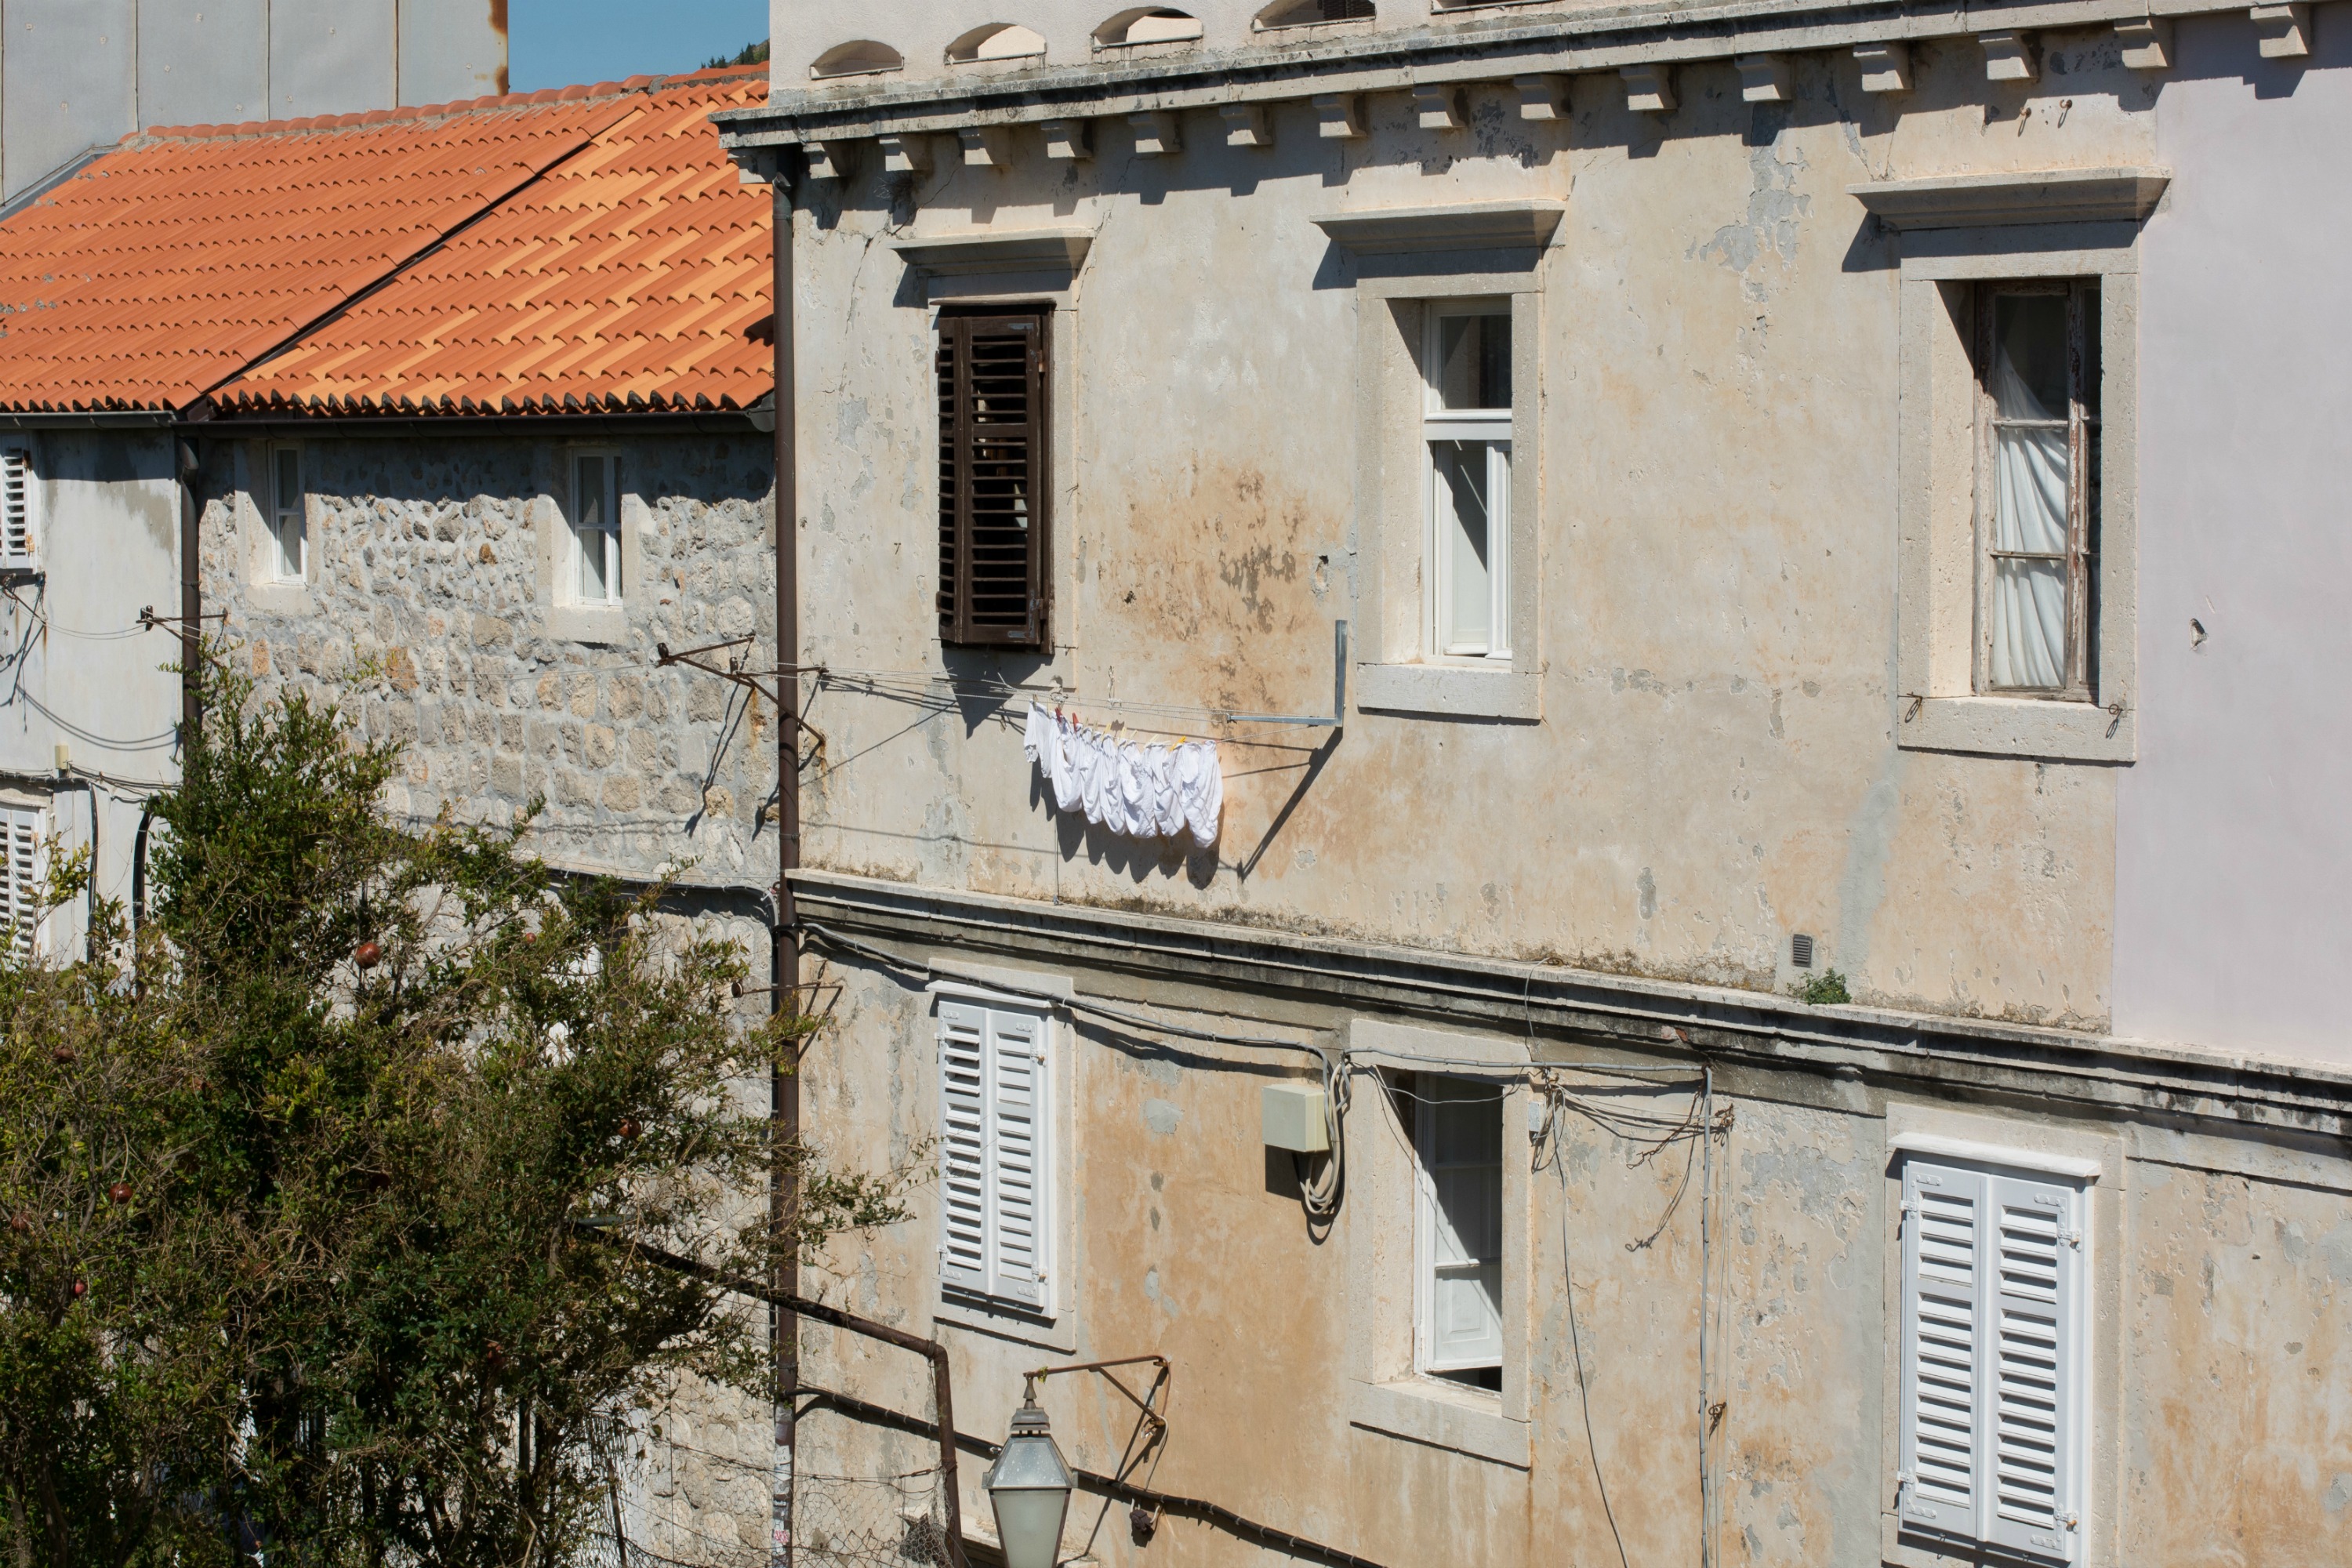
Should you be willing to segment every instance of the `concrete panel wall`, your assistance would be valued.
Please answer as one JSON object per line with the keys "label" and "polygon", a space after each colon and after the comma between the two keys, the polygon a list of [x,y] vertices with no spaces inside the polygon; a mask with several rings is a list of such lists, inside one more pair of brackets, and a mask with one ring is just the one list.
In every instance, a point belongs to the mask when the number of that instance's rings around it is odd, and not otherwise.
{"label": "concrete panel wall", "polygon": [[509,89],[506,0],[403,0],[399,7],[399,102],[406,106],[451,101],[504,93]]}
{"label": "concrete panel wall", "polygon": [[92,147],[110,144],[136,123],[136,0],[11,0],[0,14],[0,160],[8,195]]}
{"label": "concrete panel wall", "polygon": [[340,113],[476,98],[506,90],[507,45],[504,0],[0,0],[0,196],[14,196],[68,161],[139,128]]}
{"label": "concrete panel wall", "polygon": [[2336,8],[2308,61],[2262,60],[2251,27],[2233,17],[2182,20],[2183,70],[2166,85],[2158,110],[2158,156],[2176,172],[2172,195],[2146,234],[2143,348],[2142,760],[2118,784],[2116,1027],[2132,1035],[2352,1060],[2341,983],[2352,971],[2352,826],[2342,807],[2343,780],[2352,776],[2352,734],[2339,685],[2352,660],[2352,537],[2345,530],[2341,432],[2352,402],[2352,373],[2338,348],[2352,332],[2352,304],[2340,282],[2352,239],[2352,195],[2338,154],[2352,138],[2352,34]]}
{"label": "concrete panel wall", "polygon": [[346,0],[273,0],[269,22],[270,113],[272,119],[353,112],[397,104],[399,58],[396,7],[382,4],[353,5]]}
{"label": "concrete panel wall", "polygon": [[143,0],[139,17],[139,123],[144,126],[241,122],[268,118],[270,0],[208,0],[203,6],[165,5]]}

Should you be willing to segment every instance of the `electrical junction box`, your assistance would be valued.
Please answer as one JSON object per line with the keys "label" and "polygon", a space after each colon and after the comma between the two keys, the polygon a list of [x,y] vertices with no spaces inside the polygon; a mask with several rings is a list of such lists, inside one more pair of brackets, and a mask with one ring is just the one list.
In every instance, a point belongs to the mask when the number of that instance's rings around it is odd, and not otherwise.
{"label": "electrical junction box", "polygon": [[1263,1141],[1266,1146],[1299,1152],[1327,1152],[1329,1148],[1324,1094],[1320,1088],[1305,1084],[1286,1083],[1266,1086],[1262,1091]]}

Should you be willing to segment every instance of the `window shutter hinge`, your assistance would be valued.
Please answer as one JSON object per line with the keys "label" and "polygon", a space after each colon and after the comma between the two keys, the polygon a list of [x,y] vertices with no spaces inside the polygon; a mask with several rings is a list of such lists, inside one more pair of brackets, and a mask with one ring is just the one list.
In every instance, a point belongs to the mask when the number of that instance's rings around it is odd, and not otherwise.
{"label": "window shutter hinge", "polygon": [[1899,1214],[1906,1217],[1914,1215],[1918,1212],[1918,1205],[1915,1200],[1906,1198],[1899,1203]]}
{"label": "window shutter hinge", "polygon": [[2072,1531],[2079,1530],[2079,1515],[2071,1512],[2063,1516],[2062,1521],[2067,1530]]}
{"label": "window shutter hinge", "polygon": [[2070,1247],[2079,1250],[2083,1244],[2083,1236],[2079,1230],[2069,1230],[2063,1234],[2063,1239]]}

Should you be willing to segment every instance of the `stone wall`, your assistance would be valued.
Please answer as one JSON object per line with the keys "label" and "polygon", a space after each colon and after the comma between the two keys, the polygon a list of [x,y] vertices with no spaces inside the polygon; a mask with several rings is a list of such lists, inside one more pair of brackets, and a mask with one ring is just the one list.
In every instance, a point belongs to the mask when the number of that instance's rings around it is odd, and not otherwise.
{"label": "stone wall", "polygon": [[[681,650],[750,634],[751,643],[710,657],[762,671],[774,666],[772,447],[749,429],[736,436],[661,436],[596,442],[619,455],[625,546],[625,609],[593,626],[555,602],[551,531],[560,530],[570,447],[560,438],[534,435],[313,439],[301,443],[310,499],[308,573],[300,584],[264,581],[257,481],[266,471],[267,442],[217,443],[207,447],[201,557],[206,610],[226,612],[221,629],[232,659],[268,693],[288,685],[341,702],[363,738],[402,747],[402,771],[388,791],[392,809],[420,824],[446,810],[461,820],[509,821],[535,796],[546,802],[529,845],[553,867],[635,879],[673,873],[688,887],[677,939],[737,940],[758,973],[767,967],[764,889],[776,877],[774,716],[769,701],[716,676],[656,663],[657,643]],[[626,1530],[633,1543],[687,1563],[749,1564],[763,1560],[772,1444],[765,1405],[728,1389],[688,1382],[662,1407],[640,1413],[625,1448]],[[764,1105],[764,1085],[742,1091]]]}
{"label": "stone wall", "polygon": [[311,502],[311,560],[306,584],[292,587],[256,580],[259,513],[252,498],[261,444],[222,444],[208,460],[202,562],[206,607],[227,612],[224,628],[236,660],[268,689],[280,680],[336,696],[367,738],[405,748],[394,808],[422,821],[447,807],[462,819],[508,819],[535,795],[547,803],[535,836],[546,858],[566,868],[645,877],[667,865],[689,881],[765,886],[775,877],[773,712],[768,701],[711,674],[656,665],[657,642],[679,650],[749,634],[755,641],[709,657],[762,669],[773,665],[773,571],[768,544],[772,477],[768,437],[748,431],[739,437],[663,437],[615,442],[635,556],[617,637],[595,643],[563,635],[544,559],[564,480],[566,446],[552,437],[464,436],[440,439],[326,439],[303,444]]}

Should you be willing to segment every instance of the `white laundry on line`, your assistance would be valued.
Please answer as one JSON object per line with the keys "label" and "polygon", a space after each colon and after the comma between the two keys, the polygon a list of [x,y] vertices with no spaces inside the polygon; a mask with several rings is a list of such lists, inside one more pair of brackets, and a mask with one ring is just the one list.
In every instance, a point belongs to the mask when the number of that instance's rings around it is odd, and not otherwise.
{"label": "white laundry on line", "polygon": [[1222,769],[1214,742],[1192,739],[1173,747],[1156,742],[1142,744],[1081,725],[1032,701],[1024,728],[1024,749],[1047,783],[1058,811],[1081,811],[1087,820],[1122,837],[1170,837],[1188,831],[1196,846],[1206,849],[1217,840],[1223,803]]}

